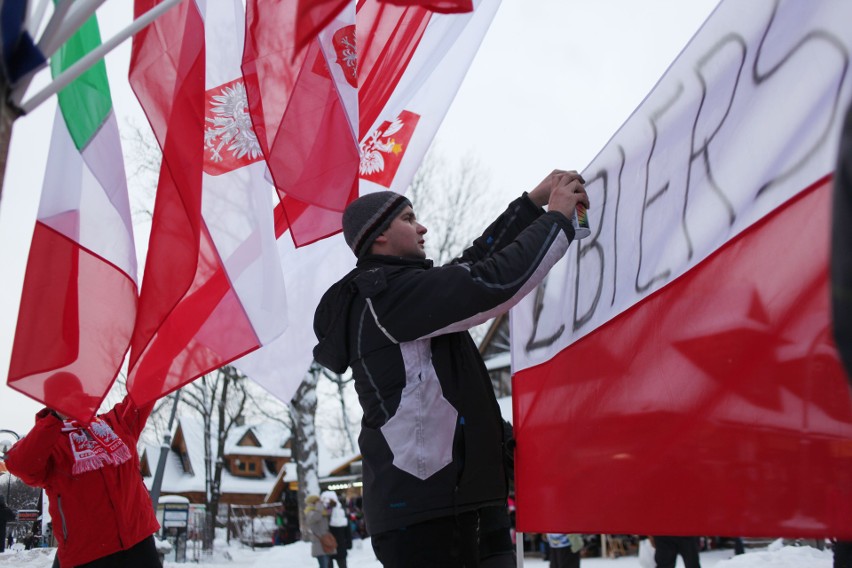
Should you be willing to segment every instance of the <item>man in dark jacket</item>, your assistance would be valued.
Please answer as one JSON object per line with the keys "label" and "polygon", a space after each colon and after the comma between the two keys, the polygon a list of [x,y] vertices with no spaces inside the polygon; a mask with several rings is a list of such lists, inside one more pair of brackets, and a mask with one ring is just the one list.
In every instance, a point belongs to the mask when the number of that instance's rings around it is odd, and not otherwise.
{"label": "man in dark jacket", "polygon": [[0,495],[0,552],[5,551],[6,541],[6,527],[7,523],[16,520],[16,513],[7,506],[4,496]]}
{"label": "man in dark jacket", "polygon": [[852,253],[849,248],[852,241],[852,103],[847,109],[841,136],[834,182],[832,214],[832,246],[830,266],[831,272],[833,329],[838,351],[850,382],[852,385]]}
{"label": "man in dark jacket", "polygon": [[487,371],[467,330],[509,309],[538,284],[553,265],[564,256],[575,234],[570,219],[578,204],[590,205],[578,172],[554,171],[528,194],[516,199],[459,258],[438,268],[425,258],[425,227],[419,223],[407,198],[392,192],[369,193],[350,204],[343,216],[344,238],[358,258],[357,267],[327,291],[316,312],[314,326],[319,342],[313,353],[318,362],[339,374],[351,366],[364,416],[359,441],[363,459],[365,517],[376,555],[385,566],[477,566],[478,510],[485,506],[506,505],[507,487],[503,459],[501,416]]}
{"label": "man in dark jacket", "polygon": [[[830,267],[831,271],[833,330],[838,351],[849,381],[852,386],[852,254],[849,249],[852,238],[852,103],[847,108],[841,136],[834,182],[832,216],[832,246]],[[834,568],[852,568],[852,540],[838,540],[834,546]]]}

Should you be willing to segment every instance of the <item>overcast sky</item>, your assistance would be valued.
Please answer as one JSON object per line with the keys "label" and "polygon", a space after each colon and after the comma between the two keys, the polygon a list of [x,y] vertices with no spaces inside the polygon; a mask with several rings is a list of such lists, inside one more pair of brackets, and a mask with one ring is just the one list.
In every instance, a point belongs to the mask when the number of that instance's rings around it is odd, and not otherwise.
{"label": "overcast sky", "polygon": [[[477,160],[490,179],[490,191],[498,202],[505,202],[533,187],[553,168],[582,170],[635,109],[714,8],[718,0],[503,0],[501,7],[435,140],[440,150],[448,159],[469,154]],[[23,435],[30,428],[39,405],[5,386],[20,292],[44,170],[55,105],[52,100],[15,123],[0,207],[0,367],[3,379],[0,389],[0,429],[12,429]],[[146,124],[127,82],[129,42],[106,57],[116,111],[122,130],[130,119],[140,125]],[[109,0],[98,12],[104,39],[131,22],[131,1]],[[131,192],[139,191],[138,184],[131,183]]]}

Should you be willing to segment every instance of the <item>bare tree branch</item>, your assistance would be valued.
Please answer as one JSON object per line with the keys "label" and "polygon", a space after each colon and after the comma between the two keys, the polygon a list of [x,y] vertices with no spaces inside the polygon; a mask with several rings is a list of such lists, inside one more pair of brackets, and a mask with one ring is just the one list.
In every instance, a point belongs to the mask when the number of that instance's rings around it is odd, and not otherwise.
{"label": "bare tree branch", "polygon": [[433,148],[429,152],[414,177],[407,192],[418,218],[429,230],[426,239],[427,255],[439,265],[447,262],[462,252],[493,218],[502,204],[493,203],[488,198],[488,176],[476,160],[471,157],[464,157],[455,164],[449,163],[448,159]]}

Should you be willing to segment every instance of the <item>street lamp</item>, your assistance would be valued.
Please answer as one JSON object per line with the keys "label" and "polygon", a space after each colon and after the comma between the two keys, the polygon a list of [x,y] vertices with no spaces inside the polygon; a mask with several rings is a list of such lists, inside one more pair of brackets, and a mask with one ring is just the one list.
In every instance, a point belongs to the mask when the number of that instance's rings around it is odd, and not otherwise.
{"label": "street lamp", "polygon": [[[5,461],[6,454],[12,445],[13,444],[6,440],[2,440],[2,434],[10,434],[16,441],[20,440],[20,436],[12,430],[0,429],[0,456]],[[6,472],[8,477],[7,490],[7,496],[6,500],[7,504],[10,503],[10,495],[12,474],[7,470]]]}

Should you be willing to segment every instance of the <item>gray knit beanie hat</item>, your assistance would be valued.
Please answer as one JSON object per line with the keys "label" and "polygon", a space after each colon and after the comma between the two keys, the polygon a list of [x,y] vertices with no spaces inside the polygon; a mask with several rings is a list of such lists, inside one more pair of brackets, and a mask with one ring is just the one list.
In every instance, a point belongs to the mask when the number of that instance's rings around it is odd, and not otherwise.
{"label": "gray knit beanie hat", "polygon": [[349,204],[344,211],[342,221],[344,237],[347,244],[358,258],[365,255],[376,238],[383,233],[404,208],[411,205],[410,201],[405,197],[392,191],[381,191],[363,195]]}

